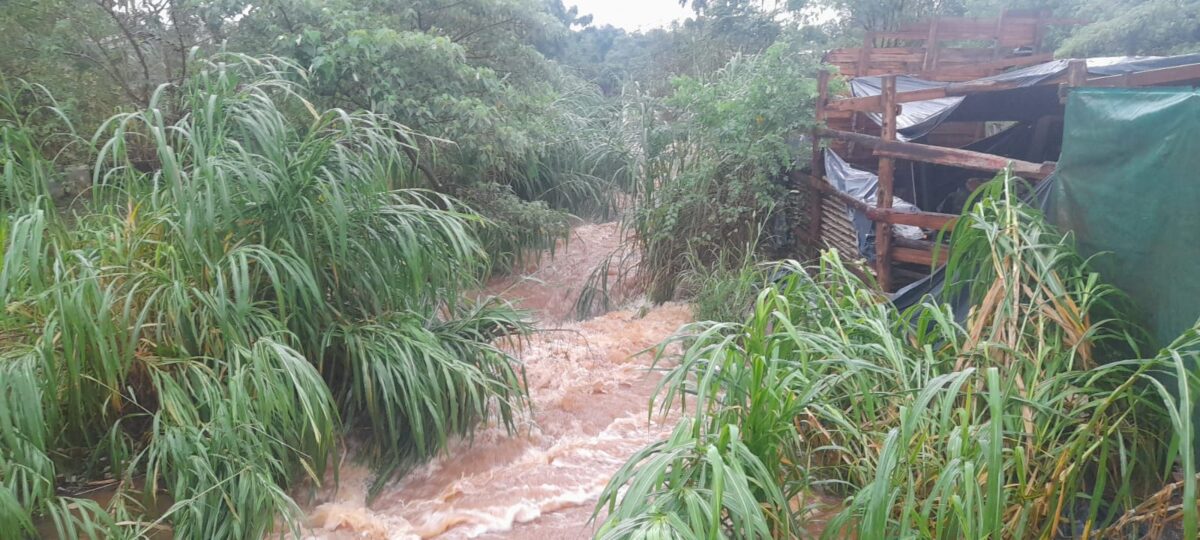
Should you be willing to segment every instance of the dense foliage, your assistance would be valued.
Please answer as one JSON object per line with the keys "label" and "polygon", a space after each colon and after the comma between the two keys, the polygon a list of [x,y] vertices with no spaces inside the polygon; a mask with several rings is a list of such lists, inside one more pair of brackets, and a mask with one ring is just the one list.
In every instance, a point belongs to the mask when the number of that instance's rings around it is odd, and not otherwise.
{"label": "dense foliage", "polygon": [[1085,538],[1103,531],[1124,537],[1157,537],[1182,514],[1183,539],[1197,534],[1195,482],[1175,482],[1170,470],[1178,462],[1185,480],[1197,473],[1190,446],[1194,438],[1190,414],[1200,382],[1192,368],[1199,343],[1193,331],[1149,359],[1110,361],[1137,341],[1138,331],[1116,318],[1123,304],[1119,292],[1101,283],[1074,251],[1069,239],[1056,235],[1033,210],[1012,201],[1007,184],[1000,184],[956,230],[950,274],[964,277],[975,307],[961,325],[948,304],[930,303],[901,313],[846,268],[833,251],[814,269],[787,262],[790,276],[764,289],[744,323],[698,323],[679,337],[686,351],[662,384],[661,407],[679,406],[688,417],[669,438],[636,454],[601,496],[608,516],[600,532],[603,538],[795,537],[806,510],[797,504],[811,490],[845,498],[844,506],[825,528],[824,537],[893,538]]}
{"label": "dense foliage", "polygon": [[[642,247],[642,264],[652,300],[666,301],[675,295],[676,278],[691,259],[705,267],[725,257],[741,260],[758,249],[762,238],[787,243],[790,225],[781,219],[769,221],[790,187],[786,172],[807,154],[794,135],[812,127],[813,103],[816,97],[815,73],[821,68],[814,53],[791,42],[778,42],[759,55],[736,57],[717,73],[705,78],[681,77],[674,81],[674,93],[662,101],[644,97],[642,133],[645,154],[638,189],[639,204],[631,220]],[[764,232],[770,221],[776,228]]]}
{"label": "dense foliage", "polygon": [[[88,134],[116,108],[145,107],[160,84],[180,85],[188,78],[193,55],[224,51],[285,57],[305,69],[308,96],[318,107],[373,111],[421,135],[408,140],[404,150],[420,186],[472,202],[495,226],[483,235],[501,270],[527,250],[545,248],[563,235],[570,215],[604,218],[612,215],[616,189],[630,182],[624,165],[631,150],[609,135],[620,109],[603,99],[598,89],[546,57],[562,49],[578,16],[558,3],[508,0],[319,1],[311,0],[248,1],[193,1],[55,0],[51,2],[14,1],[0,16],[0,39],[6,50],[33,50],[34,62],[0,60],[0,73],[44,84],[59,98],[58,105]],[[527,218],[515,222],[502,218],[519,213]]]}
{"label": "dense foliage", "polygon": [[[480,219],[449,198],[409,187],[408,129],[374,112],[319,111],[299,96],[302,89],[287,81],[297,70],[288,63],[223,55],[203,64],[173,99],[161,90],[144,110],[115,116],[101,129],[94,196],[73,224],[47,208],[45,186],[54,164],[42,160],[17,121],[3,123],[6,174],[5,193],[19,194],[32,187],[36,198],[5,197],[0,293],[7,314],[0,327],[4,377],[0,377],[0,522],[6,530],[31,534],[34,515],[51,515],[60,535],[73,535],[95,526],[116,537],[140,535],[158,526],[140,507],[170,501],[162,517],[180,538],[257,538],[274,529],[276,516],[295,531],[299,511],[286,489],[300,479],[319,486],[342,428],[363,428],[371,457],[385,467],[429,456],[492,415],[508,425],[525,400],[520,365],[491,341],[526,332],[526,322],[503,306],[465,303],[460,297],[487,258],[470,229]],[[117,494],[108,509],[58,496],[75,479],[110,479]],[[153,166],[138,164],[130,151],[146,145],[154,152]]]}

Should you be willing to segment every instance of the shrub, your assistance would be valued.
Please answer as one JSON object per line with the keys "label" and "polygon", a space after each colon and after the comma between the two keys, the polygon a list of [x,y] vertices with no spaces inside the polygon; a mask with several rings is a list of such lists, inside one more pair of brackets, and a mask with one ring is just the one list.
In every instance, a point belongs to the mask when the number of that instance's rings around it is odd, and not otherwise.
{"label": "shrub", "polygon": [[736,57],[724,68],[706,80],[684,77],[674,80],[674,94],[662,104],[651,104],[640,109],[644,118],[640,137],[645,161],[640,170],[636,211],[632,218],[643,252],[642,264],[649,283],[649,293],[653,301],[665,301],[674,297],[677,278],[692,261],[711,266],[723,257],[739,260],[756,252],[759,232],[789,190],[785,172],[805,156],[788,138],[794,133],[812,128],[813,105],[817,92],[814,74],[821,68],[815,55],[790,42],[780,41],[757,56]]}

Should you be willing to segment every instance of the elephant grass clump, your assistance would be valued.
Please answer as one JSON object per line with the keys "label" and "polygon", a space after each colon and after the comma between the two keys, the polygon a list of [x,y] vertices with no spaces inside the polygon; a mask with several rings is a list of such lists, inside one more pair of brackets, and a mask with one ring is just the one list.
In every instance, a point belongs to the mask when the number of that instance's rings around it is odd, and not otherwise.
{"label": "elephant grass clump", "polygon": [[678,406],[686,417],[671,437],[636,454],[608,484],[596,512],[608,512],[598,535],[603,538],[783,538],[804,535],[802,495],[811,490],[844,499],[844,505],[824,530],[824,537],[893,538],[1074,538],[1104,534],[1139,537],[1172,527],[1182,528],[1183,538],[1197,537],[1194,443],[1191,413],[1200,384],[1195,371],[1200,332],[1190,330],[1168,348],[1146,358],[1136,353],[1141,331],[1123,319],[1125,298],[1091,271],[1070,243],[1013,196],[1015,181],[1006,176],[993,183],[955,229],[949,256],[947,298],[964,297],[971,301],[970,313],[960,322],[949,304],[934,300],[902,312],[846,268],[835,252],[826,253],[815,267],[785,262],[786,277],[764,287],[744,323],[696,323],[676,338],[685,348],[679,363],[667,372],[657,401],[662,408]]}
{"label": "elephant grass clump", "polygon": [[[285,61],[223,54],[203,63],[185,86],[160,88],[146,109],[114,116],[85,147],[94,148],[93,188],[71,217],[58,212],[37,189],[55,171],[9,106],[0,115],[0,164],[5,172],[0,213],[0,529],[19,536],[36,536],[37,527],[52,526],[61,537],[130,538],[167,530],[178,538],[259,538],[274,531],[299,534],[300,511],[292,496],[300,487],[321,485],[345,433],[361,433],[368,457],[386,472],[441,451],[451,437],[464,436],[491,418],[508,427],[526,400],[520,364],[492,342],[530,330],[521,315],[498,303],[462,301],[488,260],[473,231],[485,221],[451,198],[409,188],[411,132],[375,113],[319,110],[300,96],[300,71]],[[100,483],[115,492],[108,503],[68,496],[82,486]],[[10,91],[6,105],[29,100]]]}

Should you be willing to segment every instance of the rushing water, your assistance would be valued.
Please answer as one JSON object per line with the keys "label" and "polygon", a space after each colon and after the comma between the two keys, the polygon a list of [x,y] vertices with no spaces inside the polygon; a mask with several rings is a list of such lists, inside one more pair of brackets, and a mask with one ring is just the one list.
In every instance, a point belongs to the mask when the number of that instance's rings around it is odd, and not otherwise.
{"label": "rushing water", "polygon": [[458,440],[445,454],[389,485],[371,506],[363,504],[371,473],[361,465],[347,464],[340,467],[340,489],[310,511],[308,522],[312,539],[500,538],[549,540],[587,538],[593,532],[589,519],[601,488],[632,453],[666,435],[676,418],[648,420],[647,407],[660,375],[647,370],[653,355],[637,354],[660,343],[691,318],[686,305],[636,306],[581,322],[565,322],[577,294],[591,272],[620,244],[620,234],[615,224],[577,226],[570,240],[520,276],[492,282],[487,289],[536,314],[542,330],[517,352],[525,364],[533,413],[523,420],[520,433],[513,437],[497,426],[482,427],[472,442]]}

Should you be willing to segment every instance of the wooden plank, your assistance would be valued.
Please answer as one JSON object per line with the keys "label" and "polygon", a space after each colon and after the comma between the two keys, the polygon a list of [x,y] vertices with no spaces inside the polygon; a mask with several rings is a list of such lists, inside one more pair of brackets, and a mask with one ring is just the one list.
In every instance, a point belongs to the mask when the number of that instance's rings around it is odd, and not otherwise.
{"label": "wooden plank", "polygon": [[875,155],[883,157],[938,164],[993,173],[998,173],[1011,165],[1013,174],[1030,180],[1043,180],[1053,172],[1056,164],[1051,162],[1036,164],[1004,157],[957,149],[924,145],[906,146],[914,143],[897,143],[904,146],[891,145],[875,149]]}
{"label": "wooden plank", "polygon": [[905,212],[891,209],[871,208],[866,215],[873,221],[881,221],[895,225],[908,225],[933,230],[940,230],[944,227],[952,231],[959,216],[950,214],[919,212]]}
{"label": "wooden plank", "polygon": [[907,41],[925,41],[928,33],[924,30],[900,30],[898,31],[876,32],[875,34],[878,39],[884,40]]}
{"label": "wooden plank", "polygon": [[[826,108],[833,111],[882,112],[882,96],[878,95],[834,100],[830,101]],[[897,93],[895,97],[897,103],[904,103],[942,98],[947,96],[945,87]]]}
{"label": "wooden plank", "polygon": [[[896,103],[905,103],[950,97],[964,96],[973,94],[1014,89],[1023,87],[1020,82],[969,82],[951,83],[944,87],[896,93]],[[882,96],[863,96],[829,101],[826,108],[831,111],[837,111],[882,112]],[[1053,84],[1057,83],[1057,78],[1052,78],[1041,84]],[[980,69],[977,65],[974,69]]]}
{"label": "wooden plank", "polygon": [[990,48],[975,47],[943,47],[939,56],[943,62],[957,64],[961,63],[984,62],[989,62],[993,60],[992,56],[992,52]]}
{"label": "wooden plank", "polygon": [[[892,229],[890,224],[880,220],[876,225],[876,274],[880,288],[884,291],[890,291],[892,287],[891,271],[892,259]],[[881,138],[885,141],[892,141],[896,140],[897,124],[896,82],[896,77],[893,75],[882,78],[883,117]],[[888,157],[882,157],[879,162],[876,207],[880,209],[891,209],[893,201],[895,166],[894,160]]]}
{"label": "wooden plank", "polygon": [[865,134],[822,129],[820,136],[853,142],[874,149],[874,154],[883,158],[903,159],[913,161],[938,164],[995,173],[1003,170],[1011,164],[1014,174],[1032,180],[1042,180],[1053,172],[1056,164],[1052,162],[1039,164],[968,150],[940,147],[916,143],[899,141],[891,141]]}
{"label": "wooden plank", "polygon": [[[895,261],[914,264],[919,264],[929,266],[933,266],[933,252],[928,250],[906,247],[895,247],[892,251],[892,256]],[[939,264],[944,264],[948,259],[947,249],[941,249],[939,252]]]}
{"label": "wooden plank", "polygon": [[823,194],[839,200],[843,203],[869,215],[872,209],[864,202],[840,191],[835,187],[830,184],[821,177],[809,176],[808,179],[811,185]]}
{"label": "wooden plank", "polygon": [[1131,87],[1152,86],[1200,80],[1200,63],[1197,63],[1120,75],[1109,76],[1087,79],[1085,85],[1089,87]]}
{"label": "wooden plank", "polygon": [[1001,58],[984,62],[973,63],[963,66],[986,71],[1003,70],[1012,68],[1029,66],[1044,63],[1053,60],[1053,53],[1043,53],[1028,56],[1024,56],[1005,58]]}

